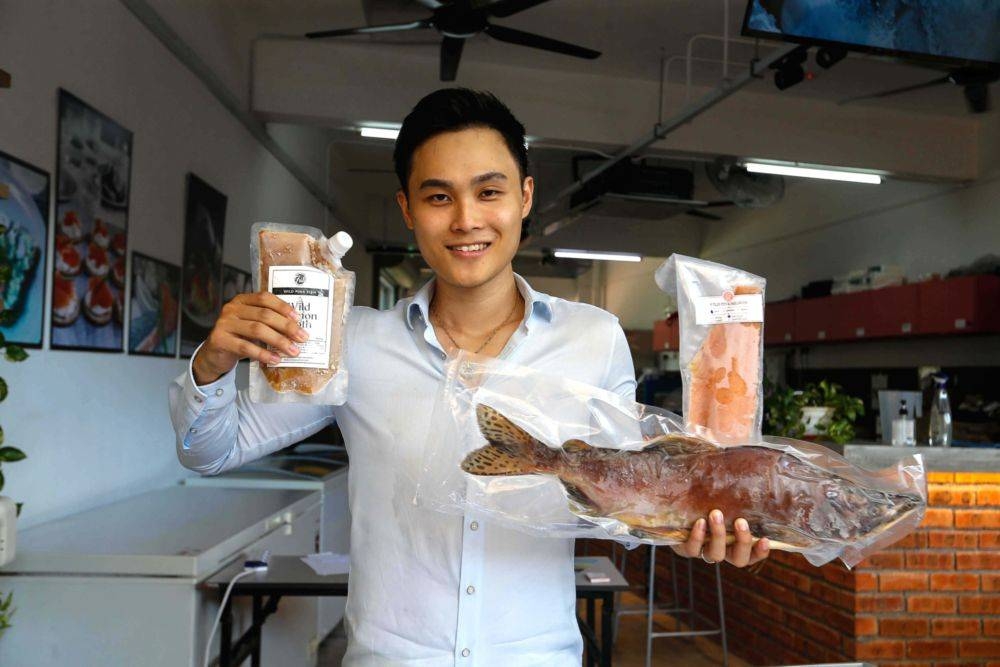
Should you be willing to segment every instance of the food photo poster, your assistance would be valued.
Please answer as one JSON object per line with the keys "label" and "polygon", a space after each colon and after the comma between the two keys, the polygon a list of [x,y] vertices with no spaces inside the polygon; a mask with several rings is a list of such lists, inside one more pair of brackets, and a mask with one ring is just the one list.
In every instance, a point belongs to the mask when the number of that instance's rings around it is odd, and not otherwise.
{"label": "food photo poster", "polygon": [[132,256],[132,275],[130,305],[129,343],[128,348],[130,354],[175,357],[178,350],[178,339],[177,332],[181,276],[180,267],[133,251]]}
{"label": "food photo poster", "polygon": [[65,90],[60,90],[58,101],[58,129],[54,255],[52,265],[53,275],[51,333],[51,348],[122,352],[124,345],[123,330],[132,133],[108,117]]}
{"label": "food photo poster", "polygon": [[223,249],[227,197],[193,174],[188,174],[182,278],[181,315],[181,357],[190,357],[201,342],[207,337],[219,314],[222,302],[222,283]]}

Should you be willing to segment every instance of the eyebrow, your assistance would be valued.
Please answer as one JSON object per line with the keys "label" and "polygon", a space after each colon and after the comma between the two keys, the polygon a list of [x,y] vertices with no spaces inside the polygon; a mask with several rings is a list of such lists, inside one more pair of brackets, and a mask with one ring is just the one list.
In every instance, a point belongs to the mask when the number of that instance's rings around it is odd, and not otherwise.
{"label": "eyebrow", "polygon": [[[471,179],[470,184],[475,185],[494,180],[507,180],[507,176],[503,172],[494,171],[475,176]],[[451,181],[433,178],[422,181],[418,189],[434,188],[435,187],[452,189],[454,185]]]}

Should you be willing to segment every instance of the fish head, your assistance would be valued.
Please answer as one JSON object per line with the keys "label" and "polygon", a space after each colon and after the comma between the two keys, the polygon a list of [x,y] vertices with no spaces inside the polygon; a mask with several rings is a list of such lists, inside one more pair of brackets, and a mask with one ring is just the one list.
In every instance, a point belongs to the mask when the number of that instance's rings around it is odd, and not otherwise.
{"label": "fish head", "polygon": [[882,532],[912,512],[924,507],[924,501],[918,494],[872,488],[859,485],[840,477],[835,477],[821,483],[822,492],[830,506],[842,517],[849,518],[849,522],[840,527],[841,536],[846,539],[856,536]]}

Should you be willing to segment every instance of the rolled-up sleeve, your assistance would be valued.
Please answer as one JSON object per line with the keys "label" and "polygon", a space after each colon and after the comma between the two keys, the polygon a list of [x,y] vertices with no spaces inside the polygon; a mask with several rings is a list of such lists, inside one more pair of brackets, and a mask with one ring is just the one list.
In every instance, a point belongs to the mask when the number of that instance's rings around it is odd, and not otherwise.
{"label": "rolled-up sleeve", "polygon": [[336,420],[332,406],[301,404],[257,404],[250,401],[247,392],[236,390],[235,369],[209,384],[198,386],[194,379],[190,362],[188,368],[170,384],[168,391],[172,424],[175,430],[177,455],[182,466],[202,474],[217,474],[242,465],[307,437]]}

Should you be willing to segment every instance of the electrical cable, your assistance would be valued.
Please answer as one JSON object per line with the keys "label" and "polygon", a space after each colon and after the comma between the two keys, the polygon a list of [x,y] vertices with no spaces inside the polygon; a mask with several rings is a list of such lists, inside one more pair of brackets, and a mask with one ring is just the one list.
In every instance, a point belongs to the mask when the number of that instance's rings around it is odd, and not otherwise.
{"label": "electrical cable", "polygon": [[266,551],[261,560],[248,560],[244,562],[244,567],[243,571],[235,576],[228,585],[223,597],[217,614],[213,624],[205,646],[203,666],[209,667],[211,646],[214,635],[219,625],[229,597],[236,582],[243,578],[256,573],[262,572],[266,572],[268,568],[267,562],[269,553]]}

